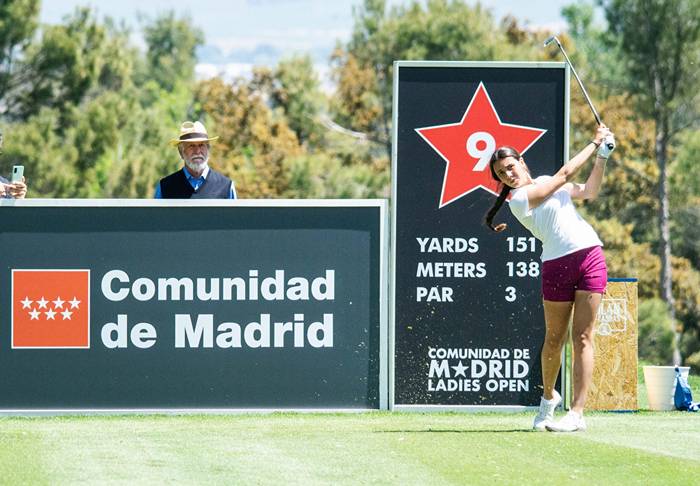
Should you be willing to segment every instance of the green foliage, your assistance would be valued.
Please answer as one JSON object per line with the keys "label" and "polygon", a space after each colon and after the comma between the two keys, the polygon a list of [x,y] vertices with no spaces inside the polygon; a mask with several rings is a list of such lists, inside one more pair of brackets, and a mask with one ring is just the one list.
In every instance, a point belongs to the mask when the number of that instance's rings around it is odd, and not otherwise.
{"label": "green foliage", "polygon": [[671,317],[669,316],[668,309],[665,302],[657,298],[640,300],[638,311],[639,336],[638,340],[639,344],[639,358],[642,360],[654,365],[667,365],[671,363],[673,351],[673,342],[674,336],[672,330]]}
{"label": "green foliage", "polygon": [[[629,277],[638,279],[638,290],[640,299],[659,298],[658,278],[660,269],[660,258],[653,253],[650,243],[635,243],[632,234],[632,225],[623,225],[616,219],[600,219],[591,218],[584,209],[587,220],[591,222],[605,244],[606,259],[608,266],[608,276],[613,277]],[[669,330],[683,329],[692,334],[697,329],[700,318],[700,273],[686,258],[673,258],[673,292],[676,297],[674,309],[680,325],[668,321]]]}
{"label": "green foliage", "polygon": [[686,112],[687,108],[696,108],[687,104],[687,99],[695,97],[700,79],[700,14],[700,0],[601,0],[605,12],[609,31],[618,41],[624,56],[618,60],[625,66],[628,74],[626,78],[631,91],[638,94],[641,101],[639,105],[649,115],[657,119],[667,116],[681,117],[696,116]]}
{"label": "green foliage", "polygon": [[38,16],[40,4],[38,0],[5,0],[0,3],[0,115],[7,109],[2,107],[8,103],[8,99],[19,83],[17,72],[17,56],[30,41],[38,25]]}
{"label": "green foliage", "polygon": [[194,68],[196,64],[196,48],[204,42],[204,35],[202,31],[194,26],[188,17],[177,18],[174,12],[170,10],[144,26],[144,37],[147,44],[147,51],[146,55],[147,67],[146,76],[155,80],[166,91],[172,90],[177,82],[191,82],[194,78]]}
{"label": "green foliage", "polygon": [[25,166],[25,175],[29,188],[28,197],[72,197],[76,195],[79,178],[79,174],[76,169],[78,158],[78,151],[69,141],[64,139],[59,135],[60,123],[60,114],[56,109],[42,108],[38,113],[25,122],[14,124],[9,128],[2,130],[10,135],[5,137],[4,152],[2,157],[7,165],[20,164]]}
{"label": "green foliage", "polygon": [[40,37],[34,42],[25,44],[11,87],[5,94],[5,117],[11,119],[26,120],[44,108],[57,108],[62,112],[69,111],[71,105],[77,105],[83,100],[106,90],[117,90],[129,83],[133,68],[132,58],[137,50],[128,45],[128,30],[116,27],[109,19],[101,24],[89,9],[78,9],[60,25],[45,26]]}
{"label": "green foliage", "polygon": [[301,143],[308,143],[312,146],[322,143],[323,130],[318,121],[318,117],[325,108],[325,97],[320,88],[320,82],[315,72],[311,58],[307,56],[300,56],[282,60],[271,75],[273,80],[271,94],[272,105],[283,109],[289,125]]}
{"label": "green foliage", "polygon": [[[158,179],[182,167],[177,150],[167,144],[185,119],[202,119],[211,133],[222,137],[212,145],[211,165],[235,179],[240,197],[346,198],[388,197],[390,184],[390,147],[393,63],[397,59],[446,60],[563,60],[556,49],[542,49],[542,41],[551,33],[525,28],[512,16],[499,21],[482,5],[453,0],[426,0],[392,7],[384,0],[365,0],[355,8],[352,38],[337,47],[330,61],[336,90],[331,96],[323,92],[309,56],[290,57],[272,68],[257,68],[252,79],[194,81],[195,51],[205,38],[189,19],[169,11],[142,24],[146,53],[131,44],[129,30],[82,7],[59,24],[45,26],[37,32],[38,1],[17,0],[0,3],[0,127],[6,139],[2,165],[24,164],[31,197],[151,197]],[[609,20],[608,27],[596,24],[596,8],[590,3],[577,3],[562,10],[570,30],[558,34],[604,120],[617,134],[618,148],[609,163],[599,199],[585,203],[583,211],[603,239],[611,276],[639,278],[639,294],[650,317],[659,315],[661,259],[655,254],[662,238],[658,222],[661,166],[657,163],[659,131],[651,96],[655,96],[669,114],[668,165],[672,246],[673,290],[677,323],[644,317],[645,341],[654,344],[648,354],[663,357],[659,347],[669,329],[682,329],[684,355],[691,356],[700,349],[700,134],[692,123],[697,110],[698,43],[692,40],[698,19],[698,0],[599,1]],[[594,123],[580,89],[571,84],[571,154],[589,141]],[[650,83],[652,73],[662,77],[660,95]],[[677,60],[683,65],[674,76],[670,67]]]}
{"label": "green foliage", "polygon": [[152,79],[143,79],[135,69],[146,64],[137,48],[130,44],[127,30],[116,26],[108,19],[101,24],[89,9],[79,9],[61,25],[46,27],[38,40],[26,48],[26,68],[36,75],[16,99],[15,110],[5,118],[24,120],[4,127],[7,141],[5,161],[11,164],[23,162],[29,185],[29,197],[152,197],[156,181],[179,166],[179,156],[167,143],[187,113],[192,99],[192,87],[188,82],[172,80],[167,91]]}
{"label": "green foliage", "polygon": [[670,167],[670,182],[671,190],[670,199],[672,224],[671,229],[673,253],[691,260],[695,268],[700,268],[700,163],[700,130],[689,130],[679,138],[679,146],[674,157],[674,161]]}
{"label": "green foliage", "polygon": [[660,265],[658,257],[653,252],[650,243],[636,243],[632,237],[632,224],[623,225],[616,218],[600,219],[590,217],[587,211],[582,210],[586,220],[591,223],[605,244],[606,261],[608,266],[608,275],[612,278],[635,278],[639,279],[638,290],[640,299],[658,297],[658,277]]}
{"label": "green foliage", "polygon": [[684,365],[691,367],[692,372],[696,374],[700,373],[700,351],[697,351],[686,358]]}
{"label": "green foliage", "polygon": [[[653,177],[655,191],[647,193],[653,197],[644,205],[637,205],[638,197],[628,209],[616,214],[624,222],[635,220],[634,238],[652,243],[660,256],[660,271],[657,279],[661,296],[667,303],[672,314],[677,311],[682,325],[673,330],[685,329],[689,332],[698,327],[697,285],[687,283],[697,281],[697,271],[687,259],[672,259],[672,242],[680,242],[683,255],[693,259],[692,233],[678,228],[689,221],[679,222],[679,215],[694,215],[693,202],[674,212],[673,200],[677,201],[693,191],[692,183],[678,183],[691,175],[677,172],[674,188],[669,188],[669,180],[674,177],[673,161],[683,129],[698,123],[697,87],[700,77],[700,0],[599,0],[607,20],[607,30],[602,37],[591,31],[590,23],[586,34],[586,17],[581,9],[571,8],[572,18],[579,18],[582,28],[572,30],[594,40],[594,45],[580,37],[582,44],[596,47],[604,54],[587,57],[597,66],[595,72],[614,71],[615,90],[626,95],[637,113],[636,120],[653,122],[653,132],[643,129],[644,139],[652,134],[652,154],[632,157],[624,150],[614,156],[615,161],[626,158],[635,161],[637,173]],[[621,137],[617,126],[605,118],[620,139],[638,140],[634,131],[625,131],[626,137]],[[652,159],[656,165],[656,174],[638,164]],[[674,361],[680,361],[679,348],[675,349]],[[635,188],[644,195],[643,186]],[[673,235],[671,217],[675,219]],[[625,164],[629,170],[636,168]],[[624,176],[617,170],[617,177]],[[643,177],[635,179],[645,182]]]}
{"label": "green foliage", "polygon": [[366,164],[343,165],[341,158],[322,153],[304,155],[297,158],[289,159],[285,165],[289,175],[289,186],[284,196],[295,198],[299,197],[312,198],[377,198],[386,197],[386,188],[389,183],[388,172],[381,167],[376,167]]}
{"label": "green foliage", "polygon": [[700,151],[700,130],[688,130],[679,137],[679,144],[672,164],[670,168],[671,204],[673,208],[679,208],[686,207],[690,205],[697,206],[700,202]]}
{"label": "green foliage", "polygon": [[2,58],[1,66],[11,61],[12,55],[17,48],[27,44],[39,24],[37,23],[40,4],[39,0],[4,0],[0,5],[0,55]]}
{"label": "green foliage", "polygon": [[387,9],[385,0],[366,0],[355,12],[355,25],[351,39],[346,48],[337,50],[333,59],[333,73],[338,86],[338,96],[333,105],[334,117],[340,124],[358,131],[367,132],[371,139],[389,144],[392,97],[393,61],[398,60],[481,60],[538,59],[542,54],[540,38],[521,29],[514,23],[499,28],[490,12],[478,4],[471,6],[464,2],[443,0],[414,1],[407,5]]}
{"label": "green foliage", "polygon": [[72,17],[68,18],[65,25],[49,26],[43,31],[41,42],[28,46],[25,62],[28,73],[26,81],[22,87],[15,103],[17,116],[25,120],[43,107],[64,109],[65,105],[79,103],[87,93],[98,85],[103,66],[106,58],[106,42],[107,33],[105,27],[99,23],[89,9],[83,8],[76,10]]}
{"label": "green foliage", "polygon": [[567,52],[584,82],[591,95],[597,100],[610,94],[624,92],[624,87],[628,84],[624,64],[619,62],[621,45],[619,38],[609,34],[594,22],[596,10],[592,3],[582,2],[565,6],[561,12],[568,25],[567,34],[573,42],[566,46]]}
{"label": "green foliage", "polygon": [[[641,119],[631,105],[633,104],[628,95],[610,95],[597,105],[606,115],[605,121],[615,132],[618,146],[607,165],[605,178],[599,197],[594,201],[586,203],[586,207],[593,218],[606,219],[614,215],[621,225],[631,225],[633,241],[655,244],[658,238],[658,230],[656,222],[659,207],[657,182],[658,178],[658,168],[653,159],[654,133],[653,123],[649,120]],[[594,123],[587,106],[581,96],[572,97],[571,122],[573,127],[572,154],[589,142]],[[584,182],[588,174],[582,174],[578,180]]]}
{"label": "green foliage", "polygon": [[694,204],[674,211],[673,218],[672,232],[674,253],[691,261],[695,268],[700,268],[700,205]]}
{"label": "green foliage", "polygon": [[681,343],[682,355],[685,356],[685,360],[684,364],[692,367],[694,373],[700,374],[700,329],[695,329],[693,330],[688,330],[683,334],[683,338]]}
{"label": "green foliage", "polygon": [[689,260],[679,257],[672,257],[673,275],[672,289],[675,297],[675,307],[676,315],[681,325],[679,331],[687,330],[689,333],[697,329],[700,322],[700,273],[697,268],[694,268]]}
{"label": "green foliage", "polygon": [[229,85],[218,78],[198,83],[195,98],[199,107],[197,117],[208,119],[208,129],[222,138],[213,145],[212,165],[236,181],[239,197],[278,197],[286,192],[288,185],[288,175],[284,168],[285,158],[297,156],[301,153],[301,147],[295,134],[290,128],[284,116],[272,109],[265,101],[265,94],[259,90],[255,84],[242,79],[235,80]]}

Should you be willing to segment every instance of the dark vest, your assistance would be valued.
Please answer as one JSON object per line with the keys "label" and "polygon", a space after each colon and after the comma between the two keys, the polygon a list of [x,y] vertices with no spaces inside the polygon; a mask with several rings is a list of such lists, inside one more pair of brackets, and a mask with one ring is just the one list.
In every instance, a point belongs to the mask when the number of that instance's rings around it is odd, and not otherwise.
{"label": "dark vest", "polygon": [[210,168],[208,175],[203,184],[202,183],[196,192],[187,179],[183,169],[180,170],[160,180],[161,196],[165,199],[228,199],[230,194],[230,190],[232,183],[230,179]]}

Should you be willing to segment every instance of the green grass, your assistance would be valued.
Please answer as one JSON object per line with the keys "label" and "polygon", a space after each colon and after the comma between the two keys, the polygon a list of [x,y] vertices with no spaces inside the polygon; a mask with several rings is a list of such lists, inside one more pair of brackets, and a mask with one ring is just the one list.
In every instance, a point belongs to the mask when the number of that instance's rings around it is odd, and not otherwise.
{"label": "green grass", "polygon": [[[700,413],[642,411],[638,413],[587,413],[588,432],[568,435],[530,432],[532,414],[387,413],[381,412],[351,414],[281,414],[18,417],[0,417],[0,484],[73,484],[77,483],[154,484],[170,483],[189,484],[399,484],[403,485],[450,484],[692,484],[700,475]],[[700,399],[700,377],[690,376],[695,399]]]}
{"label": "green grass", "polygon": [[531,414],[425,414],[377,412],[362,414],[277,414],[233,415],[0,418],[0,481],[5,484],[65,484],[81,482],[155,483],[300,484],[547,484],[565,483],[594,484],[689,484],[687,479],[700,477],[700,457],[695,446],[700,442],[700,415],[684,413],[588,414],[589,431],[570,435],[530,432]]}

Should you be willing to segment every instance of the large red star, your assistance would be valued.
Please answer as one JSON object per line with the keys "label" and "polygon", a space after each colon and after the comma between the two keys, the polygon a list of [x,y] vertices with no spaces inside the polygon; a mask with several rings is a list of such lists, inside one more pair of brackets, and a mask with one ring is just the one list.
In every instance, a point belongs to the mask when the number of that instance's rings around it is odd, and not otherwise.
{"label": "large red star", "polygon": [[478,188],[484,189],[494,194],[498,194],[498,186],[491,176],[488,162],[495,149],[505,145],[513,147],[523,154],[548,130],[524,126],[502,123],[482,82],[478,87],[459,123],[432,126],[414,129],[447,163],[439,205],[440,209]]}

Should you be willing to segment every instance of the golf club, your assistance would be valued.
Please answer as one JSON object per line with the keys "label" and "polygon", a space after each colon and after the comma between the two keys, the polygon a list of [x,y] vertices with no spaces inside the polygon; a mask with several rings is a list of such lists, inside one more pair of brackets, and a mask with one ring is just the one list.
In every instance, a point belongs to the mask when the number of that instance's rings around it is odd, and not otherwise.
{"label": "golf club", "polygon": [[[545,47],[549,45],[552,41],[556,42],[558,47],[564,56],[572,71],[580,87],[589,106],[592,111],[598,125],[602,124],[601,120],[585,88],[574,67],[559,40],[556,36],[550,36],[544,43]],[[608,148],[612,149],[614,144],[607,142]]]}

